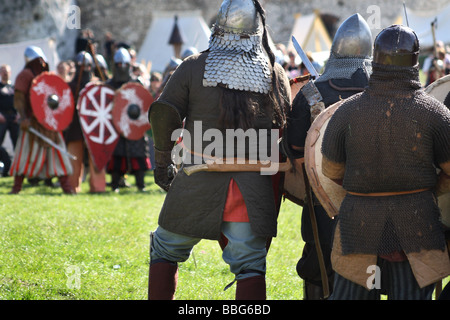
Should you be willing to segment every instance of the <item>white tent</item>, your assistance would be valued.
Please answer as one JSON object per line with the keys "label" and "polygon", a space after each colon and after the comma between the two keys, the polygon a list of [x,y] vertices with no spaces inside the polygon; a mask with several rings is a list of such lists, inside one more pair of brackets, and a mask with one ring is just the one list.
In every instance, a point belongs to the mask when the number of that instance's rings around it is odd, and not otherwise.
{"label": "white tent", "polygon": [[310,52],[314,60],[322,64],[328,58],[331,49],[332,41],[318,12],[316,11],[309,15],[305,15],[297,14],[292,30],[287,49],[296,52],[296,51],[292,43],[292,36],[294,36],[302,48],[306,52]]}
{"label": "white tent", "polygon": [[450,5],[440,8],[434,8],[433,10],[425,11],[424,10],[416,11],[410,8],[406,7],[407,21],[406,21],[403,9],[396,23],[400,24],[407,25],[415,31],[418,37],[421,48],[433,47],[433,38],[431,24],[435,19],[437,20],[435,36],[437,41],[442,41],[446,44],[450,44]]}
{"label": "white tent", "polygon": [[144,65],[151,61],[153,71],[163,72],[171,57],[174,57],[174,51],[172,46],[168,44],[169,40],[174,24],[175,15],[178,17],[178,26],[182,34],[185,41],[181,51],[182,52],[189,47],[195,47],[197,50],[202,51],[208,49],[209,39],[211,33],[210,29],[202,17],[199,9],[195,11],[157,11],[153,12],[152,22],[137,56],[137,61],[140,62],[144,61]]}
{"label": "white tent", "polygon": [[56,46],[56,41],[52,38],[47,37],[43,39],[31,40],[8,44],[0,44],[0,64],[7,64],[11,66],[11,80],[13,84],[17,75],[23,69],[25,65],[24,52],[27,46],[33,45],[41,48],[43,51],[48,61],[49,65],[50,71],[56,71],[56,67],[59,62],[59,57]]}

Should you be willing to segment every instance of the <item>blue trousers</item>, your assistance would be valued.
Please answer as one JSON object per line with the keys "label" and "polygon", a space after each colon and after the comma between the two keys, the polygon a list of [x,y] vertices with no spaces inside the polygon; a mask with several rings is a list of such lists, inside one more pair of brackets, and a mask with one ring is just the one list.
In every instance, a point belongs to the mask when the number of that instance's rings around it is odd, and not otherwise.
{"label": "blue trousers", "polygon": [[[265,275],[266,271],[266,260],[267,252],[266,247],[267,239],[262,237],[257,236],[251,231],[250,223],[242,222],[223,222],[222,227],[222,233],[228,240],[227,244],[223,250],[222,258],[230,267],[230,271],[236,275],[236,280],[238,280],[258,275]],[[161,261],[167,261],[175,263],[187,261],[194,246],[202,240],[201,238],[196,238],[177,234],[164,229],[159,225],[152,237],[150,252],[150,263],[155,263]]]}

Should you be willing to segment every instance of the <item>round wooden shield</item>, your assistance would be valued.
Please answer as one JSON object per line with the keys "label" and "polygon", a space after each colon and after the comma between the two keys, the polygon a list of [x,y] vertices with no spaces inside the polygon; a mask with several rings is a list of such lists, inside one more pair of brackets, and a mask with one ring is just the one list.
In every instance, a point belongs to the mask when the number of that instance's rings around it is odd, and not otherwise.
{"label": "round wooden shield", "polygon": [[[443,103],[446,99],[450,92],[450,74],[437,80],[425,88],[425,92],[426,92],[437,99]],[[441,210],[442,220],[443,224],[450,228],[450,193],[446,193],[438,197],[438,204]],[[438,172],[440,171],[438,168]]]}
{"label": "round wooden shield", "polygon": [[48,72],[43,72],[33,80],[30,90],[30,102],[34,114],[39,123],[49,130],[54,131],[61,131],[67,128],[72,121],[74,108],[74,99],[69,85],[58,75]]}
{"label": "round wooden shield", "polygon": [[151,127],[147,116],[150,106],[154,100],[149,91],[140,84],[135,82],[130,82],[125,84],[116,92],[113,103],[112,117],[113,123],[117,131],[124,137],[130,140],[140,140]]}
{"label": "round wooden shield", "polygon": [[341,203],[345,196],[346,192],[341,185],[337,184],[322,174],[322,157],[321,148],[324,134],[329,121],[334,113],[344,100],[341,100],[322,111],[313,122],[308,132],[305,144],[305,169],[312,189],[322,205],[330,217],[334,217],[338,214]]}
{"label": "round wooden shield", "polygon": [[450,91],[450,75],[447,75],[435,81],[425,88],[425,92],[426,92],[434,97],[438,100],[442,102],[444,102],[446,98]]}
{"label": "round wooden shield", "polygon": [[113,106],[113,101],[115,93],[114,89],[104,84],[98,83],[88,83],[80,93],[77,106],[81,128],[85,139],[86,144],[95,165],[98,170],[105,168],[118,142],[119,136],[114,127],[111,113]]}

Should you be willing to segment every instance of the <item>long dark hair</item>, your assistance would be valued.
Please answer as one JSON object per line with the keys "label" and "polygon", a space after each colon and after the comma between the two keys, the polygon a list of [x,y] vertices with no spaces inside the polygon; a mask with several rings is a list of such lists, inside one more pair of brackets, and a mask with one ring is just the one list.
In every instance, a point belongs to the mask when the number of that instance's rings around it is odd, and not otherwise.
{"label": "long dark hair", "polygon": [[257,95],[246,91],[240,91],[229,89],[223,86],[220,86],[221,90],[221,121],[224,128],[229,129],[235,129],[240,128],[245,130],[253,127],[254,119],[258,110],[258,105],[255,99],[251,99]]}
{"label": "long dark hair", "polygon": [[[247,129],[253,127],[254,118],[258,112],[263,112],[256,102],[254,94],[240,91],[227,89],[222,86],[222,110],[221,119],[225,128],[238,128]],[[272,104],[273,108],[273,120],[275,128],[284,128],[286,124],[286,113],[289,103],[285,93],[283,93],[279,85],[278,76],[275,70],[275,56],[269,44],[266,25],[266,15],[264,10],[258,0],[253,0],[255,6],[261,18],[263,26],[263,31],[262,44],[269,58],[270,63],[272,67],[272,89],[266,97],[263,108],[266,109],[268,104]]]}

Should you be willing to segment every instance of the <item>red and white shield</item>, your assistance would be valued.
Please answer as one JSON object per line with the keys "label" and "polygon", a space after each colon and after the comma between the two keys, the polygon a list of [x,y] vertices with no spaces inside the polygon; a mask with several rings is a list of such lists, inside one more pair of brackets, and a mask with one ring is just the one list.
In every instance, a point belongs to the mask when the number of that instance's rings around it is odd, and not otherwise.
{"label": "red and white shield", "polygon": [[32,109],[35,116],[39,123],[49,130],[54,131],[61,131],[67,128],[72,121],[74,108],[74,99],[69,85],[58,75],[48,72],[43,72],[33,80],[30,90],[30,100]]}
{"label": "red and white shield", "polygon": [[81,127],[85,138],[86,144],[95,165],[98,170],[104,169],[110,159],[119,139],[119,136],[112,123],[112,117],[111,112],[113,105],[113,101],[115,93],[114,89],[104,84],[88,83],[80,93],[77,106]]}
{"label": "red and white shield", "polygon": [[112,114],[113,123],[117,131],[124,137],[130,140],[140,140],[144,135],[151,127],[147,115],[150,106],[154,100],[149,91],[144,88],[141,84],[134,82],[125,83],[120,89],[117,90],[114,100]]}

